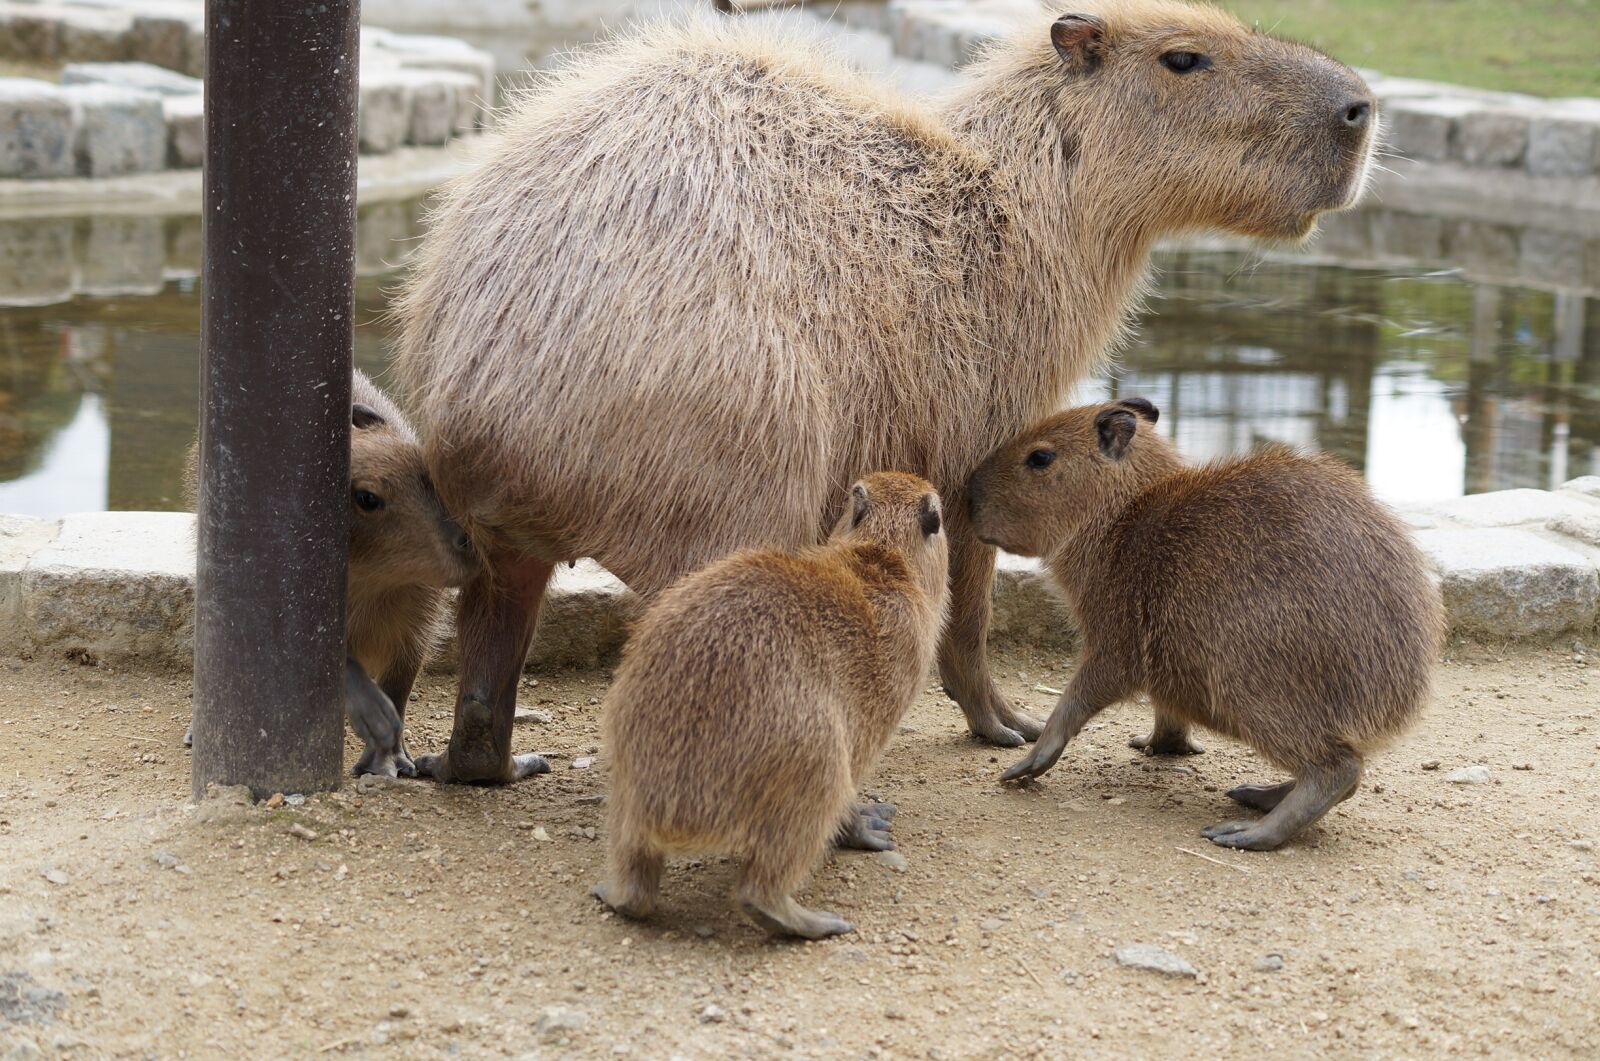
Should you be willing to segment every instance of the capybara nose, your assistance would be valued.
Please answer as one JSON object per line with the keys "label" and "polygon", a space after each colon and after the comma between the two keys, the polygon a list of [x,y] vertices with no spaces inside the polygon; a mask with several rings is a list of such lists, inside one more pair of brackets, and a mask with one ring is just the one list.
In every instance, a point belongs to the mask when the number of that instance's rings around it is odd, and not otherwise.
{"label": "capybara nose", "polygon": [[464,530],[459,530],[454,540],[454,545],[457,550],[463,552],[467,552],[471,550],[471,542],[469,537]]}
{"label": "capybara nose", "polygon": [[1340,113],[1340,120],[1345,127],[1351,130],[1359,130],[1365,128],[1370,120],[1373,108],[1370,100],[1357,98],[1347,101],[1342,105]]}

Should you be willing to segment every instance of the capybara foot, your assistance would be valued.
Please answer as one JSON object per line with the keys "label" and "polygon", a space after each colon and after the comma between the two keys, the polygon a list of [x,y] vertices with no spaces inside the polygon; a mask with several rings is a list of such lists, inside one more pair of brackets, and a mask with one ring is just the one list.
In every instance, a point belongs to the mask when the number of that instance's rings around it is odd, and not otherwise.
{"label": "capybara foot", "polygon": [[981,702],[972,708],[947,687],[946,692],[962,706],[967,717],[970,732],[980,739],[997,746],[1014,747],[1037,739],[1044,726],[1042,721],[1013,707],[992,684],[981,697]]}
{"label": "capybara foot", "polygon": [[391,777],[401,777],[412,778],[417,776],[417,769],[412,759],[403,747],[398,751],[389,751],[367,748],[352,769],[352,775],[357,777],[370,774]]}
{"label": "capybara foot", "polygon": [[1241,785],[1227,791],[1226,796],[1245,806],[1265,812],[1270,812],[1285,798],[1294,787],[1295,782],[1291,780],[1274,785],[1254,784]]}
{"label": "capybara foot", "polygon": [[191,748],[193,744],[193,736],[192,723],[186,730],[182,742],[184,747]]}
{"label": "capybara foot", "polygon": [[896,805],[883,803],[853,803],[834,838],[834,846],[840,848],[875,851],[893,850],[895,846],[891,835],[892,827],[890,820],[897,811]]}
{"label": "capybara foot", "polygon": [[744,899],[741,906],[753,921],[774,935],[799,937],[814,940],[855,931],[852,924],[835,914],[823,911],[811,911],[799,906],[792,898],[787,897],[775,903],[765,903],[752,899]]}
{"label": "capybara foot", "polygon": [[1308,770],[1294,781],[1278,786],[1244,786],[1269,792],[1273,789],[1284,789],[1268,814],[1257,822],[1239,821],[1222,823],[1202,829],[1202,835],[1221,846],[1258,850],[1269,850],[1277,848],[1326,814],[1328,810],[1354,792],[1361,774],[1361,761],[1352,754],[1327,766]]}
{"label": "capybara foot", "polygon": [[645,919],[652,913],[654,908],[654,900],[652,896],[641,894],[635,889],[618,888],[607,881],[600,881],[591,888],[591,895],[607,907],[626,917],[633,919]]}
{"label": "capybara foot", "polygon": [[548,773],[551,767],[544,758],[535,754],[511,755],[508,748],[501,748],[494,738],[491,706],[478,696],[466,695],[457,708],[454,726],[448,749],[444,754],[418,757],[414,763],[416,775],[447,783],[507,784],[537,774]]}
{"label": "capybara foot", "polygon": [[1129,747],[1140,750],[1150,755],[1189,755],[1202,754],[1205,749],[1190,738],[1186,730],[1158,730],[1145,735],[1131,737],[1128,742]]}

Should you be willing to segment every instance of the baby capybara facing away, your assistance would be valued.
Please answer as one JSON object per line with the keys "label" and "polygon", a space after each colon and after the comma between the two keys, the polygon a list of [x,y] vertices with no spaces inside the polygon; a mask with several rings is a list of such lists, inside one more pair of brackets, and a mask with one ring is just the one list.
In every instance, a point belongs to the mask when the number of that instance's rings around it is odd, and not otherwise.
{"label": "baby capybara facing away", "polygon": [[791,896],[837,833],[860,829],[853,797],[927,677],[946,606],[947,550],[939,498],[927,481],[903,473],[878,473],[854,485],[846,510],[827,543],[795,551],[739,551],[688,576],[662,594],[633,634],[604,707],[603,732],[611,763],[607,878],[593,893],[624,915],[643,917],[653,908],[665,854],[728,853],[744,860],[736,897],[749,916],[771,932],[817,938],[852,930],[851,924],[834,914],[803,909]]}
{"label": "baby capybara facing away", "polygon": [[[418,439],[398,407],[363,372],[353,372],[350,503],[352,507],[347,584],[346,710],[353,729],[366,747],[353,772],[411,775],[416,771],[403,743],[403,719],[410,691],[424,663],[440,639],[445,618],[447,589],[463,585],[478,569],[478,560],[466,535],[442,505],[428,475]],[[196,496],[198,443],[191,450],[184,483],[191,506]]]}
{"label": "baby capybara facing away", "polygon": [[1244,741],[1295,777],[1279,784],[1239,786],[1227,795],[1267,814],[1260,820],[1225,822],[1202,830],[1217,845],[1261,850],[1276,848],[1355,791],[1365,753],[1407,727],[1425,699],[1444,628],[1440,598],[1404,528],[1350,470],[1329,456],[1307,456],[1277,445],[1247,457],[1190,467],[1154,428],[1159,412],[1148,401],[1134,399],[1066,410],[1037,424],[987,458],[968,483],[974,527],[983,540],[1012,552],[1043,557],[1075,611],[1085,644],[1081,663],[1031,754],[1002,775],[1005,780],[1036,776],[1052,767],[1067,743],[1100,709],[1143,692],[1156,705],[1154,732],[1132,743],[1156,752],[1190,751],[1186,727],[1196,723]]}

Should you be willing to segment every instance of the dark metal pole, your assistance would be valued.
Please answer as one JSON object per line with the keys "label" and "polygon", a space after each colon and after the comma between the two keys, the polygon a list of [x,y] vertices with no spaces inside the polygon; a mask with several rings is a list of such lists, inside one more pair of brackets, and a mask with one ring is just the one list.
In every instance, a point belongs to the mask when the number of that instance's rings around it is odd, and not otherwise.
{"label": "dark metal pole", "polygon": [[192,791],[199,800],[209,782],[248,785],[257,795],[336,788],[341,772],[353,297],[359,0],[207,0],[206,23],[203,311]]}

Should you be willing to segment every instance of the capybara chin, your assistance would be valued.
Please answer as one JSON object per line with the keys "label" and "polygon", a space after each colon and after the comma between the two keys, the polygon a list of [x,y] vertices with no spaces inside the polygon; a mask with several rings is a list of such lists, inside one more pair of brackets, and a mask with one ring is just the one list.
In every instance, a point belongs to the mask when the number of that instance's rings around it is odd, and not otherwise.
{"label": "capybara chin", "polygon": [[[430,480],[417,437],[397,406],[363,372],[353,371],[350,503],[352,507],[346,596],[346,707],[351,726],[366,745],[354,773],[412,774],[415,770],[402,742],[404,713],[415,678],[440,639],[446,614],[446,590],[464,584],[479,569],[479,560],[464,532],[444,508]],[[198,479],[198,442],[191,449],[185,475],[185,494],[193,507]]]}
{"label": "capybara chin", "polygon": [[1201,831],[1218,845],[1261,850],[1276,848],[1355,792],[1365,756],[1410,724],[1426,699],[1444,628],[1440,596],[1406,530],[1352,471],[1333,458],[1273,445],[1253,455],[1189,467],[1154,427],[1159,411],[1143,398],[1068,409],[1028,429],[988,458],[968,483],[973,527],[986,541],[1019,554],[1043,556],[1075,611],[1085,644],[1079,666],[1031,754],[1003,774],[1005,781],[1048,771],[1086,721],[1114,702],[1145,692],[1156,707],[1153,733],[1130,743],[1153,752],[1189,752],[1188,726],[1198,724],[1246,742],[1294,779],[1236,787],[1228,796],[1267,815],[1259,820],[1225,822]]}
{"label": "capybara chin", "polygon": [[522,774],[509,749],[516,683],[553,564],[591,555],[644,596],[737,547],[794,548],[819,541],[856,477],[879,467],[918,472],[943,492],[949,515],[952,616],[939,654],[941,677],[976,735],[1009,746],[1037,736],[1041,722],[1013,708],[990,679],[985,653],[994,553],[969,533],[958,491],[988,451],[1052,408],[1103,357],[1144,274],[1152,244],[1169,233],[1216,228],[1267,238],[1297,238],[1358,195],[1371,153],[1375,102],[1355,72],[1310,48],[1252,32],[1221,10],[1156,0],[1092,0],[1036,14],[962,72],[962,86],[935,107],[896,96],[800,35],[730,19],[651,23],[574,58],[510,109],[478,166],[445,190],[400,302],[399,372],[413,399],[440,495],[486,552],[492,574],[464,589],[459,620],[463,652],[455,734],[435,776],[505,782]]}
{"label": "capybara chin", "polygon": [[828,542],[793,552],[741,550],[690,575],[660,595],[632,635],[603,709],[604,746],[610,757],[607,876],[593,894],[627,916],[644,917],[653,909],[665,855],[727,853],[743,860],[736,899],[756,922],[774,933],[820,938],[853,928],[836,914],[805,910],[791,896],[838,832],[855,832],[859,816],[851,801],[927,677],[945,610],[947,550],[939,498],[927,482],[910,474],[877,472],[854,485],[845,511]]}

